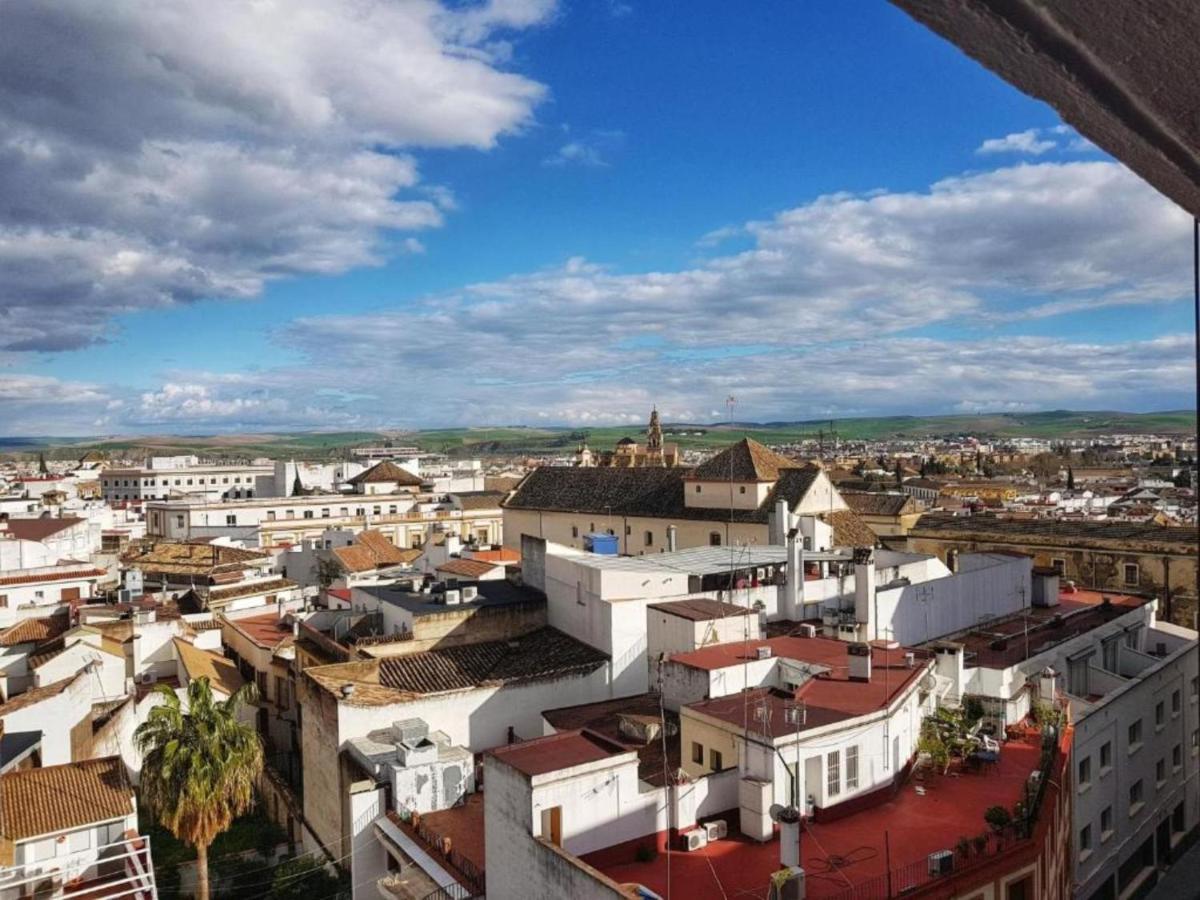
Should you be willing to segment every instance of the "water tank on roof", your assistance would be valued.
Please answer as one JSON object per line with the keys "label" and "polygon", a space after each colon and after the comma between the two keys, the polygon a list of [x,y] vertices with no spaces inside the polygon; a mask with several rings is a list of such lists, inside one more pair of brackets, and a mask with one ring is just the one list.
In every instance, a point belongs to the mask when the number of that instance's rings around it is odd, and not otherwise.
{"label": "water tank on roof", "polygon": [[583,543],[585,551],[601,555],[619,555],[618,536],[605,533],[596,532],[584,535]]}

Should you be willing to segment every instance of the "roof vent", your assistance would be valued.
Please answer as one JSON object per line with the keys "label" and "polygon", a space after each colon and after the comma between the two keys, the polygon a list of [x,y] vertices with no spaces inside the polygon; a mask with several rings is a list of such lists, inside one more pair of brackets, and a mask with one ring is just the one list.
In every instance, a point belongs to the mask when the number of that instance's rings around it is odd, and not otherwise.
{"label": "roof vent", "polygon": [[353,696],[355,687],[351,682],[346,684],[342,685],[340,689],[341,695],[344,699],[348,699]]}

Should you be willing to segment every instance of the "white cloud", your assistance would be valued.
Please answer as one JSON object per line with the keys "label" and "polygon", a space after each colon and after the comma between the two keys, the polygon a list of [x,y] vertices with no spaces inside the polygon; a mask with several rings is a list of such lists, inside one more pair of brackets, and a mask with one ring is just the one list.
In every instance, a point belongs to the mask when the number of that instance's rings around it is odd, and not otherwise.
{"label": "white cloud", "polygon": [[422,185],[412,150],[423,147],[491,148],[501,136],[524,129],[546,91],[539,83],[502,68],[501,38],[551,18],[554,0],[496,0],[447,8],[431,0],[363,4],[348,0],[213,4],[190,0],[89,2],[68,0],[51,6],[20,4],[6,8],[0,36],[0,333],[0,352],[78,348],[104,336],[112,313],[204,298],[253,296],[271,279],[316,272],[331,273],[379,262],[395,249],[388,234],[437,227],[454,199],[444,188]]}
{"label": "white cloud", "polygon": [[983,155],[992,154],[1025,154],[1037,156],[1054,149],[1058,146],[1056,140],[1039,137],[1040,129],[1029,129],[1021,132],[1011,133],[1001,138],[987,139],[977,148],[976,152]]}
{"label": "white cloud", "polygon": [[598,168],[610,166],[610,157],[621,149],[624,143],[624,133],[617,130],[594,130],[587,134],[570,140],[563,144],[543,160],[543,166],[576,166]]}

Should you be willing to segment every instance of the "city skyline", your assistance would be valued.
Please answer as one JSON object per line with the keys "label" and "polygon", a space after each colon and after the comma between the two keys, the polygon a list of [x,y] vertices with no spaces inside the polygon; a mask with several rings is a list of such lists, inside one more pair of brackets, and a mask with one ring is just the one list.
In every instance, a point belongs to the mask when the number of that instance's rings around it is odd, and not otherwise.
{"label": "city skyline", "polygon": [[[191,17],[183,0],[145,17],[126,5],[100,16],[83,4],[15,13],[0,40],[0,125],[5,131],[0,237],[0,411],[7,435],[402,428],[500,423],[575,425],[640,424],[655,403],[668,421],[719,421],[727,394],[737,395],[739,420],[1076,409],[1164,410],[1193,406],[1192,340],[1188,312],[1190,222],[1185,213],[1062,124],[1048,107],[1026,98],[888,5],[844,11],[781,8],[753,22],[724,7],[684,20],[639,3],[555,4],[548,0],[464,5],[290,6]],[[65,40],[87,33],[95,54],[61,70]]]}

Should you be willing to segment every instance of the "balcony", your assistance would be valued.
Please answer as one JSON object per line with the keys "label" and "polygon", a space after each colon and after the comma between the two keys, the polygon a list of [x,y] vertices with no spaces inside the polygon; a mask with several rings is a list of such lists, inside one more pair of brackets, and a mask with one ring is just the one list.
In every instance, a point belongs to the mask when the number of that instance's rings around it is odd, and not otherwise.
{"label": "balcony", "polygon": [[26,896],[52,897],[58,900],[157,900],[157,891],[151,859],[149,838],[136,835],[114,843],[63,857],[0,868],[0,900],[11,900]]}

